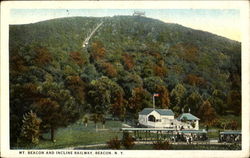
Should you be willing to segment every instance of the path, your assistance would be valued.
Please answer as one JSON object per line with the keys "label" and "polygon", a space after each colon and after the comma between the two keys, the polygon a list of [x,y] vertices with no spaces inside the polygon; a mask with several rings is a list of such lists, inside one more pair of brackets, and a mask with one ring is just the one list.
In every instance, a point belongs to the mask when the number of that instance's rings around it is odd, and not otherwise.
{"label": "path", "polygon": [[95,28],[85,40],[83,43],[82,47],[84,48],[88,45],[89,41],[94,34],[103,23],[104,22],[102,22],[98,24]]}
{"label": "path", "polygon": [[122,126],[125,127],[132,127],[130,125],[123,123],[122,122]]}
{"label": "path", "polygon": [[[194,142],[190,143],[192,144],[188,144],[185,142],[171,142],[171,144],[176,145],[230,145],[234,143],[224,143],[212,142],[208,142],[196,141]],[[85,145],[73,147],[63,148],[66,150],[76,150],[89,148],[96,147],[103,147],[107,145],[108,144],[93,144],[91,145]],[[152,144],[156,141],[135,141],[135,144]]]}
{"label": "path", "polygon": [[63,149],[67,150],[71,150],[80,149],[86,148],[97,147],[105,146],[108,144],[94,144],[90,145],[83,145],[75,147],[70,147],[62,149],[65,150]]}

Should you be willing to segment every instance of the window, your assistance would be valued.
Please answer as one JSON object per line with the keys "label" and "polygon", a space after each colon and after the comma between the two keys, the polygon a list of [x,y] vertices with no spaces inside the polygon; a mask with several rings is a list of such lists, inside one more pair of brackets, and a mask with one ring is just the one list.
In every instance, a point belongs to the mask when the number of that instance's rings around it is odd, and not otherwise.
{"label": "window", "polygon": [[149,115],[148,120],[148,121],[155,122],[156,122],[156,120],[154,116],[153,115]]}

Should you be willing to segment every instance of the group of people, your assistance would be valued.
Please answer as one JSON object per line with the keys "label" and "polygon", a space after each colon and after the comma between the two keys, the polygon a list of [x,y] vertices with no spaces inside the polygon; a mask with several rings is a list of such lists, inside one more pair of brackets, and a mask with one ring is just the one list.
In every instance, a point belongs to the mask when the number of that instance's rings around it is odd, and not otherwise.
{"label": "group of people", "polygon": [[241,135],[232,134],[228,135],[224,134],[226,135],[222,134],[221,134],[219,138],[219,141],[222,142],[229,142],[227,143],[234,142],[240,142],[241,140]]}
{"label": "group of people", "polygon": [[203,134],[202,135],[194,134],[189,133],[189,134],[178,133],[176,134],[178,135],[171,137],[171,141],[176,142],[187,142],[187,144],[192,144],[193,141],[203,141],[207,140],[207,136]]}

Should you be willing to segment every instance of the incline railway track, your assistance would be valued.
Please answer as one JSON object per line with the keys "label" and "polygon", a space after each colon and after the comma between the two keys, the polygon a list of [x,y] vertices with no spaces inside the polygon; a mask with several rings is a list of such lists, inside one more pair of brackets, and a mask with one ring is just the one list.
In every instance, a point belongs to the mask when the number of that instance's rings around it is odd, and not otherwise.
{"label": "incline railway track", "polygon": [[97,25],[91,32],[88,36],[84,41],[82,47],[85,48],[88,46],[89,42],[89,41],[96,31],[100,28],[103,23],[103,21]]}

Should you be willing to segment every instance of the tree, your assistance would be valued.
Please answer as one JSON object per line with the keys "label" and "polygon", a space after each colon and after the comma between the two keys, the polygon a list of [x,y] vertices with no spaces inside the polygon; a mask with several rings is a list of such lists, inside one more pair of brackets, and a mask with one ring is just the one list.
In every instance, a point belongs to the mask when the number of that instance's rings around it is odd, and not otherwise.
{"label": "tree", "polygon": [[45,133],[49,129],[51,133],[51,141],[55,141],[55,130],[60,127],[64,127],[74,122],[79,119],[79,108],[76,103],[75,99],[71,96],[69,91],[64,89],[63,85],[60,85],[54,82],[43,82],[38,88],[40,93],[42,97],[41,97],[34,102],[31,107],[42,120],[41,127],[41,128]]}
{"label": "tree", "polygon": [[50,52],[49,52],[47,48],[39,46],[39,47],[34,48],[34,53],[35,57],[34,60],[36,64],[34,65],[41,66],[45,66],[49,64],[53,61],[53,59]]}
{"label": "tree", "polygon": [[188,43],[184,43],[183,45],[182,43],[182,47],[184,50],[184,54],[181,54],[181,57],[189,62],[197,62],[199,55],[199,51],[198,47],[192,44]]}
{"label": "tree", "polygon": [[119,94],[116,94],[114,101],[111,105],[111,109],[110,110],[113,116],[116,117],[120,117],[118,118],[123,119],[125,116],[127,104],[127,99],[126,101],[123,97],[123,94],[121,93],[117,93]]}
{"label": "tree", "polygon": [[132,93],[132,97],[129,98],[129,102],[128,105],[129,110],[133,113],[135,118],[138,117],[138,112],[144,108],[148,107],[152,107],[151,98],[151,97],[150,93],[146,91],[146,90],[141,87],[139,88],[134,88]]}
{"label": "tree", "polygon": [[[88,101],[92,106],[92,112],[94,112],[98,111],[98,113],[104,114],[109,111],[110,111],[112,103],[113,105],[119,96],[123,98],[124,93],[122,88],[116,83],[108,78],[103,76],[103,77],[100,78],[96,80],[93,80],[90,84],[90,86],[88,94]],[[122,107],[122,104],[118,104],[116,105],[121,105]]]}
{"label": "tree", "polygon": [[152,67],[152,63],[150,62],[148,63],[146,63],[143,68],[142,71],[142,78],[145,78],[150,77],[154,75],[154,71]]}
{"label": "tree", "polygon": [[124,74],[119,78],[117,82],[123,89],[125,93],[125,98],[127,99],[132,96],[132,90],[137,87],[141,87],[143,86],[143,82],[142,78],[138,75],[136,74],[126,73]]}
{"label": "tree", "polygon": [[154,69],[154,73],[155,75],[161,77],[162,79],[165,75],[166,77],[167,71],[167,70],[165,66],[164,67],[164,63],[161,59],[161,62],[160,60],[158,64],[157,62],[157,66],[156,64],[153,69]]}
{"label": "tree", "polygon": [[91,115],[91,120],[94,122],[96,131],[97,131],[97,124],[100,120],[100,117],[101,115],[97,113],[95,113]]}
{"label": "tree", "polygon": [[29,112],[31,110],[30,105],[36,100],[40,97],[40,95],[37,89],[37,84],[31,83],[23,83],[22,85],[20,84],[10,84],[10,141],[11,145],[13,145],[17,143],[20,136],[23,117],[24,114]]}
{"label": "tree", "polygon": [[190,108],[196,116],[197,112],[199,109],[202,103],[203,103],[202,98],[198,92],[196,91],[195,91],[191,93],[188,97],[186,101],[186,106]]}
{"label": "tree", "polygon": [[41,119],[37,117],[36,113],[33,113],[32,110],[31,111],[25,114],[24,114],[22,122],[23,122],[23,124],[21,130],[21,137],[24,144],[30,144],[30,143],[34,144],[38,144],[39,142],[40,131],[40,127]]}
{"label": "tree", "polygon": [[92,43],[91,50],[90,49],[91,53],[91,61],[99,60],[105,57],[106,53],[106,50],[103,45],[102,42],[98,41],[96,41]]}
{"label": "tree", "polygon": [[182,105],[184,101],[184,98],[186,94],[186,89],[183,85],[179,83],[180,84],[177,84],[173,90],[172,90],[170,94],[171,98],[170,100],[171,102],[171,107],[177,110],[177,111],[175,112],[180,113],[180,110],[183,105]]}
{"label": "tree", "polygon": [[65,85],[71,92],[71,93],[74,97],[79,105],[83,105],[85,100],[85,97],[86,85],[79,76],[68,76],[66,79]]}
{"label": "tree", "polygon": [[241,114],[241,95],[240,91],[235,90],[231,90],[228,95],[227,99],[227,103],[229,107],[234,113],[234,114],[239,115]]}
{"label": "tree", "polygon": [[187,82],[189,84],[193,86],[204,86],[206,82],[202,77],[199,77],[193,74],[188,74],[185,79]]}
{"label": "tree", "polygon": [[130,136],[128,132],[124,132],[123,135],[122,143],[125,148],[128,149],[132,149],[135,144],[134,139],[132,136]]}
{"label": "tree", "polygon": [[104,115],[100,114],[99,117],[99,119],[102,124],[102,128],[104,129],[105,127],[106,119]]}
{"label": "tree", "polygon": [[159,77],[146,77],[148,78],[144,78],[143,82],[144,84],[144,88],[149,92],[152,94],[156,92],[157,92],[158,89],[157,88],[161,89],[158,87],[163,86],[165,86],[165,84],[161,78]]}
{"label": "tree", "polygon": [[233,120],[230,122],[231,129],[233,130],[237,130],[238,126],[239,126],[237,121]]}
{"label": "tree", "polygon": [[70,52],[69,54],[71,58],[71,60],[72,58],[74,62],[75,61],[79,66],[83,66],[85,63],[86,62],[82,56],[80,52]]}
{"label": "tree", "polygon": [[102,71],[104,71],[104,74],[109,77],[112,78],[116,76],[117,76],[117,70],[116,69],[111,63],[107,62],[103,62],[101,63]]}
{"label": "tree", "polygon": [[88,117],[84,117],[83,120],[83,122],[86,128],[88,125]]}
{"label": "tree", "polygon": [[133,58],[134,57],[130,55],[126,53],[126,54],[123,55],[123,61],[126,69],[130,70],[134,67],[135,63]]}
{"label": "tree", "polygon": [[91,82],[93,80],[97,79],[99,76],[99,74],[96,69],[94,65],[93,64],[89,64],[89,65],[84,66],[84,69],[82,75],[81,73],[81,78],[83,78],[83,80],[87,82]]}
{"label": "tree", "polygon": [[211,124],[212,122],[216,117],[216,113],[214,109],[208,100],[207,100],[205,101],[204,101],[202,105],[200,107],[198,113],[198,115],[202,122],[206,123],[207,124]]}
{"label": "tree", "polygon": [[227,107],[226,102],[226,95],[220,90],[215,90],[212,92],[212,96],[209,98],[209,102],[213,105],[217,105],[215,107],[216,112],[219,114],[220,114],[224,115],[226,111]]}
{"label": "tree", "polygon": [[119,137],[116,137],[107,142],[107,145],[109,149],[120,149],[121,147],[121,141],[117,138]]}
{"label": "tree", "polygon": [[[170,100],[169,93],[168,89],[164,86],[157,85],[156,90],[156,91],[159,95],[159,99],[156,100],[157,105],[160,105],[160,108],[168,108],[170,105]],[[159,100],[159,104],[158,102]]]}

